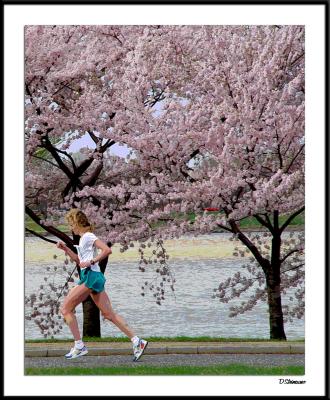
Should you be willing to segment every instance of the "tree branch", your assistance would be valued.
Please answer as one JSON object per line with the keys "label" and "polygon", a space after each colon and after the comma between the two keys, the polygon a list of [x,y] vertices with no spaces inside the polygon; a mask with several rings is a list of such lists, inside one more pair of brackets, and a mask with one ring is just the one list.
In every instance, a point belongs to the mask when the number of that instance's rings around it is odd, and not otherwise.
{"label": "tree branch", "polygon": [[96,182],[103,168],[103,162],[96,167],[94,171],[89,178],[84,184],[84,186],[93,186]]}
{"label": "tree branch", "polygon": [[38,156],[34,155],[31,156],[38,159],[39,159],[43,161],[47,162],[53,166],[60,169],[61,168],[57,165],[48,160]]}
{"label": "tree branch", "polygon": [[95,135],[94,134],[93,132],[88,131],[88,133],[89,135],[96,145],[99,143],[100,139]]}
{"label": "tree branch", "polygon": [[290,67],[291,67],[301,58],[305,55],[304,51],[302,54],[297,57],[293,62],[292,60]]}
{"label": "tree branch", "polygon": [[281,234],[294,218],[305,210],[305,206],[302,207],[302,208],[298,210],[289,217],[286,221],[279,229],[280,234]]}
{"label": "tree branch", "polygon": [[74,161],[71,155],[69,154],[65,151],[59,149],[55,147],[54,148],[56,151],[65,155],[69,158],[72,164],[74,172],[76,170],[76,166]]}
{"label": "tree branch", "polygon": [[260,265],[264,271],[265,272],[269,267],[269,261],[263,257],[257,248],[249,239],[249,238],[242,233],[235,222],[236,221],[230,220],[228,221],[232,229],[232,232],[237,235],[240,240],[246,245]]}
{"label": "tree branch", "polygon": [[221,224],[217,224],[218,227],[232,233],[234,232],[229,228]]}
{"label": "tree branch", "polygon": [[276,120],[275,122],[275,129],[277,141],[277,152],[279,157],[280,165],[280,169],[284,168],[283,167],[283,159],[281,153],[281,146],[280,148],[279,138],[276,126]]}
{"label": "tree branch", "polygon": [[[69,192],[72,186],[76,183],[79,189],[82,189],[85,185],[89,184],[87,183],[83,184],[79,179],[92,163],[94,160],[93,158],[89,158],[85,160],[76,168],[75,172],[70,179],[66,186],[62,192],[62,197],[65,197]],[[96,179],[99,175],[103,167],[103,163],[101,168],[100,170],[100,166],[95,169],[93,176],[88,180],[95,183]],[[115,143],[115,141],[108,140],[105,144],[101,147],[99,152],[104,153],[105,150],[109,147]]]}
{"label": "tree branch", "polygon": [[49,239],[39,234],[38,233],[27,228],[25,228],[26,231],[32,233],[33,235],[38,237],[46,241],[51,243],[56,244],[56,241]]}
{"label": "tree branch", "polygon": [[305,145],[304,143],[300,148],[299,150],[292,160],[290,164],[287,168],[285,172],[287,173],[293,164],[296,159],[299,155],[303,149]]}
{"label": "tree branch", "polygon": [[300,252],[302,250],[300,249],[295,249],[291,251],[285,255],[286,256],[281,259],[280,260],[281,264],[282,263],[290,256],[294,253],[296,252]]}
{"label": "tree branch", "polygon": [[305,263],[301,263],[303,264],[300,264],[297,266],[287,269],[283,271],[280,272],[283,273],[293,270],[297,269],[301,267],[305,266]]}
{"label": "tree branch", "polygon": [[30,217],[33,221],[34,221],[45,230],[50,233],[54,235],[62,240],[73,250],[75,250],[73,241],[69,236],[55,228],[51,226],[47,226],[41,223],[41,219],[36,215],[32,209],[27,206],[25,206],[25,211]]}
{"label": "tree branch", "polygon": [[260,224],[264,226],[273,234],[274,234],[274,228],[271,224],[268,216],[267,215],[268,221],[266,221],[261,217],[257,214],[254,214],[253,216]]}
{"label": "tree branch", "polygon": [[56,161],[59,167],[68,177],[68,178],[72,179],[74,175],[73,174],[70,170],[64,163],[60,157],[57,152],[58,148],[57,150],[52,144],[48,138],[44,138],[42,139],[43,145],[43,147],[49,151],[52,155]]}

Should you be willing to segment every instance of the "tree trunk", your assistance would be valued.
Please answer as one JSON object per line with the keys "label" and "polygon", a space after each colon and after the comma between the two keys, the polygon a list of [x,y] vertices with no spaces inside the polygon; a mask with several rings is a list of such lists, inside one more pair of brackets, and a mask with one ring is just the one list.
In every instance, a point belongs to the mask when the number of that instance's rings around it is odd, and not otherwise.
{"label": "tree trunk", "polygon": [[283,314],[281,300],[281,278],[280,273],[281,264],[280,260],[281,240],[281,231],[279,228],[279,212],[275,210],[274,213],[274,226],[271,226],[270,223],[260,218],[256,219],[263,224],[266,228],[271,230],[273,237],[272,242],[271,261],[263,257],[259,250],[239,228],[234,220],[229,220],[231,228],[231,232],[237,235],[240,241],[250,250],[254,257],[261,267],[266,277],[268,299],[269,313],[270,339],[286,340],[284,328]]}
{"label": "tree trunk", "polygon": [[95,304],[90,296],[83,302],[83,338],[90,337],[101,337],[100,314],[98,307]]}
{"label": "tree trunk", "polygon": [[266,269],[266,277],[269,311],[270,333],[270,339],[286,340],[286,337],[284,329],[283,313],[281,299],[281,264],[280,260],[281,246],[281,233],[279,227],[279,212],[274,209],[273,216],[273,232],[271,256],[271,260],[268,271]]}
{"label": "tree trunk", "polygon": [[284,329],[284,325],[282,308],[281,297],[281,288],[280,271],[277,267],[275,270],[269,272],[266,277],[268,299],[269,313],[270,335],[270,339],[286,340],[286,337]]}

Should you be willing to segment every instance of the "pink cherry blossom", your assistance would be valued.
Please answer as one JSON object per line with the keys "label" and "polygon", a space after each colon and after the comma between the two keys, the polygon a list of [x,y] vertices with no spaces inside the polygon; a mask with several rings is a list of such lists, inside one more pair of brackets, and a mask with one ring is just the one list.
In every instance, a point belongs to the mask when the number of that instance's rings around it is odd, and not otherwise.
{"label": "pink cherry blossom", "polygon": [[[25,30],[26,202],[27,213],[37,221],[41,217],[48,224],[58,224],[70,207],[81,207],[96,225],[99,233],[107,240],[118,243],[125,249],[134,241],[146,242],[152,238],[173,238],[187,233],[196,235],[220,229],[230,232],[247,247],[259,268],[264,291],[256,293],[242,309],[250,309],[260,298],[268,301],[271,315],[280,315],[270,328],[271,337],[285,339],[282,306],[277,300],[285,284],[280,272],[290,260],[283,252],[282,234],[295,216],[304,211],[304,28],[300,26],[153,26],[27,26]],[[241,228],[239,223],[248,217],[254,217],[273,238],[268,257]],[[79,157],[68,152],[69,146],[86,133],[94,143],[96,148],[81,150]],[[132,152],[126,159],[110,155],[113,144],[125,144]],[[289,286],[302,281],[301,276],[285,280]],[[47,210],[40,212],[40,204],[47,199]],[[303,300],[294,315],[302,315]],[[197,215],[194,221],[188,221],[189,212]],[[243,281],[243,288],[250,288],[250,281]],[[242,278],[238,276],[232,282],[239,284]],[[233,296],[237,296],[243,289],[235,289]],[[207,212],[208,207],[220,212]]]}

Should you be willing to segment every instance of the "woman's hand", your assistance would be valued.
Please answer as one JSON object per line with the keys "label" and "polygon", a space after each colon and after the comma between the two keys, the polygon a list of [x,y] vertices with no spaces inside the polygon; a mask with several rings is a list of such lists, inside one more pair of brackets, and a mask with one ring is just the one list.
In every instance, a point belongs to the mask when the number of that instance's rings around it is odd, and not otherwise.
{"label": "woman's hand", "polygon": [[78,255],[69,248],[64,242],[60,241],[59,240],[56,244],[57,248],[58,248],[64,251],[66,255],[67,255],[70,257],[71,261],[73,261],[77,263],[79,263],[79,259]]}
{"label": "woman's hand", "polygon": [[56,243],[56,246],[60,249],[65,251],[67,248],[66,244],[64,242],[60,241]]}
{"label": "woman's hand", "polygon": [[85,268],[91,266],[90,261],[84,261],[86,262],[82,262],[78,265],[82,268]]}

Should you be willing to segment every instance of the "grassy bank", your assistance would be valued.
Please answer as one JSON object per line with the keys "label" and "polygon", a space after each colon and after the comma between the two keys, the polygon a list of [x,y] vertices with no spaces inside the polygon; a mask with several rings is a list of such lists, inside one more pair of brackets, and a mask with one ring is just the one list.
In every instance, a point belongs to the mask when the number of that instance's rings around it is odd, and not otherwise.
{"label": "grassy bank", "polygon": [[[204,336],[195,337],[180,336],[176,337],[145,337],[145,339],[151,342],[216,342],[278,342],[279,340],[272,339],[258,338],[224,338]],[[130,339],[123,337],[90,337],[82,339],[86,342],[130,342]],[[72,342],[72,339],[29,339],[24,341],[27,343],[65,343]],[[304,339],[299,339],[297,340],[287,340],[287,342],[304,342]]]}
{"label": "grassy bank", "polygon": [[277,375],[281,376],[290,375],[304,375],[304,366],[298,366],[264,367],[257,367],[238,364],[226,365],[200,366],[172,366],[168,367],[150,366],[145,366],[137,364],[136,363],[134,367],[109,367],[87,368],[77,367],[55,368],[25,368],[26,375],[260,375]]}
{"label": "grassy bank", "polygon": [[[252,217],[250,217],[243,220],[239,224],[241,228],[245,229],[258,228],[262,227],[262,225]],[[305,221],[305,217],[304,212],[303,214],[296,216],[291,222],[289,226],[292,227],[297,227],[302,226],[303,228]],[[287,220],[287,216],[280,216],[279,219],[279,225],[281,225]]]}
{"label": "grassy bank", "polygon": [[[29,217],[27,216],[25,219],[25,228],[26,228],[40,234],[43,234],[48,233],[36,223]],[[65,233],[69,233],[67,225],[63,225],[59,224],[61,225],[56,225],[56,228],[61,231]]]}
{"label": "grassy bank", "polygon": [[[256,229],[263,228],[261,224],[252,217],[250,217],[240,221],[239,226],[243,229]],[[40,234],[44,234],[47,232],[33,221],[30,217],[26,217],[25,224],[26,228],[27,228]],[[305,218],[304,212],[303,214],[299,215],[292,220],[289,227],[295,228],[304,226]],[[68,233],[68,229],[67,225],[59,225],[55,227],[63,232]],[[190,221],[194,221],[196,214],[190,212],[187,217]],[[288,218],[285,216],[280,216],[279,221],[281,226],[286,220]],[[178,214],[177,217],[182,219],[186,217],[182,214]],[[218,214],[217,212],[214,214]]]}
{"label": "grassy bank", "polygon": [[[253,217],[247,217],[238,223],[238,225],[242,228],[259,228],[263,226]],[[294,218],[291,222],[289,226],[297,226],[304,225],[305,219],[304,213],[302,213]],[[286,221],[288,217],[284,215],[279,216],[279,224],[281,225]],[[196,214],[192,213],[189,213],[189,220],[194,222]],[[212,214],[219,214],[219,212],[212,212]]]}

